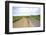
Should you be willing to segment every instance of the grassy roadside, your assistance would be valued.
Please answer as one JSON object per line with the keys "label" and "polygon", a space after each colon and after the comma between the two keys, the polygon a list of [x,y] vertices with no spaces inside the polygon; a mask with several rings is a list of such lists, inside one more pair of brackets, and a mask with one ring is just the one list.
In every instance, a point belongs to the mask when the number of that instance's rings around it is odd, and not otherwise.
{"label": "grassy roadside", "polygon": [[30,16],[31,19],[36,20],[40,20],[40,15],[36,16]]}

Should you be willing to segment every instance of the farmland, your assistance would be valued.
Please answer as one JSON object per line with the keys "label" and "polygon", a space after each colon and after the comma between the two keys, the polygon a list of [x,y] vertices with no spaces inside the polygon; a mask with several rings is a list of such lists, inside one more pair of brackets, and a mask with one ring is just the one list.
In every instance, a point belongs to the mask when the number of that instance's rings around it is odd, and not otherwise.
{"label": "farmland", "polygon": [[40,20],[40,15],[36,16],[13,16],[13,22],[15,22],[23,18],[23,17],[35,20]]}
{"label": "farmland", "polygon": [[36,16],[13,16],[13,26],[14,28],[19,27],[39,27],[40,25],[40,15]]}

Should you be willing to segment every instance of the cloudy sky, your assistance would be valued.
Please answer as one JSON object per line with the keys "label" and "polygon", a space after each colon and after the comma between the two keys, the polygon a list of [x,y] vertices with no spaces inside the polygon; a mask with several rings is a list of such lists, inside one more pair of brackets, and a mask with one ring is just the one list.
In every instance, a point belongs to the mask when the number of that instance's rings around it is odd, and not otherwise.
{"label": "cloudy sky", "polygon": [[40,8],[36,7],[13,7],[12,11],[12,15],[15,16],[27,16],[36,15],[40,15]]}

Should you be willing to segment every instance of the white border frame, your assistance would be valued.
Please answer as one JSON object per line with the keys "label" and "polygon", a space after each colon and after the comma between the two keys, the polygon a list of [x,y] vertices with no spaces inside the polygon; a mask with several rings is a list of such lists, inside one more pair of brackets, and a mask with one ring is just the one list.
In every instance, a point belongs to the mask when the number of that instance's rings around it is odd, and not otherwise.
{"label": "white border frame", "polygon": [[[32,31],[43,30],[43,5],[39,5],[29,4],[18,4],[20,3],[16,4],[18,3],[13,4],[15,3],[9,3],[9,32],[17,32],[28,31]],[[27,6],[31,7],[40,7],[41,10],[40,11],[41,14],[39,15],[41,16],[40,19],[41,19],[40,22],[40,27],[30,27],[26,28],[28,27],[24,28],[13,28],[13,24],[12,20],[13,22],[12,17],[12,7],[14,6],[18,6],[19,5],[20,7],[23,6],[27,7],[25,6],[29,7]],[[31,5],[32,6],[30,6],[30,5]]]}

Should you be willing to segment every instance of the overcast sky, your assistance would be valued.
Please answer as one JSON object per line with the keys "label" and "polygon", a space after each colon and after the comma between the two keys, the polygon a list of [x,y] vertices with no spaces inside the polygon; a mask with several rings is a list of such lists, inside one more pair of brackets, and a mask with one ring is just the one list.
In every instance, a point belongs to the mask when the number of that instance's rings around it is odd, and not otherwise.
{"label": "overcast sky", "polygon": [[36,15],[40,15],[40,8],[33,7],[27,8],[29,7],[13,7],[12,11],[12,15],[15,16],[27,16]]}

